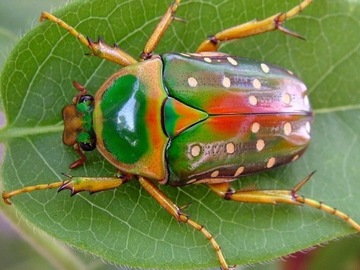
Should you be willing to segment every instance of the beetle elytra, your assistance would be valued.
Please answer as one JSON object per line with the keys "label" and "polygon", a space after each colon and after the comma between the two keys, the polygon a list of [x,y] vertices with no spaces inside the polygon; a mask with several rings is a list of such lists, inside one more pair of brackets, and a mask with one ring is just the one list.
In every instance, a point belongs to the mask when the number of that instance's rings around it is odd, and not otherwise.
{"label": "beetle elytra", "polygon": [[9,192],[3,192],[3,199],[7,204],[10,198],[22,193],[51,188],[70,189],[73,194],[83,191],[96,192],[116,188],[134,179],[171,215],[180,222],[188,224],[203,234],[211,243],[223,269],[231,268],[225,259],[218,243],[206,228],[190,218],[157,187],[155,183],[177,186],[203,183],[208,185],[216,194],[225,199],[241,202],[305,205],[323,210],[342,219],[359,231],[360,226],[345,214],[324,204],[298,195],[299,189],[310,179],[311,174],[290,190],[232,190],[230,183],[240,177],[273,168],[297,160],[309,145],[312,114],[306,87],[303,82],[287,70],[270,64],[217,52],[221,43],[278,29],[288,34],[297,35],[283,27],[284,21],[296,15],[310,4],[312,0],[304,0],[297,6],[285,13],[280,13],[260,21],[254,21],[224,30],[204,40],[195,53],[170,53],[159,55],[152,54],[174,17],[181,0],[177,0],[170,6],[150,37],[138,61],[118,47],[111,47],[101,40],[94,42],[81,34],[62,20],[44,11],[40,19],[52,21],[65,29],[91,50],[92,54],[125,67],[107,79],[94,96],[89,95],[84,87],[75,81],[74,86],[78,91],[72,103],[63,109],[64,126],[63,143],[73,147],[80,157],[69,166],[74,169],[86,162],[85,152],[97,148],[101,155],[119,171],[115,177],[70,177],[66,180],[49,184],[32,186]]}

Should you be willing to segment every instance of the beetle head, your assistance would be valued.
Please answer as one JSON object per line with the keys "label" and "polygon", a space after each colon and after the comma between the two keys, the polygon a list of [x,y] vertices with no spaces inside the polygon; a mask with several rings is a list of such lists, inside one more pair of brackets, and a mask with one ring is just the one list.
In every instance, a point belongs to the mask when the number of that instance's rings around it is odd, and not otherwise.
{"label": "beetle head", "polygon": [[81,157],[81,161],[74,162],[70,167],[76,167],[80,165],[84,162],[86,158],[82,153],[82,151],[90,151],[96,149],[96,137],[94,132],[93,127],[92,115],[94,107],[94,100],[93,96],[89,95],[83,87],[76,83],[73,84],[80,92],[73,100],[73,104],[68,105],[63,108],[62,114],[64,123],[63,140],[63,144],[70,146],[74,146],[75,150],[79,153]]}

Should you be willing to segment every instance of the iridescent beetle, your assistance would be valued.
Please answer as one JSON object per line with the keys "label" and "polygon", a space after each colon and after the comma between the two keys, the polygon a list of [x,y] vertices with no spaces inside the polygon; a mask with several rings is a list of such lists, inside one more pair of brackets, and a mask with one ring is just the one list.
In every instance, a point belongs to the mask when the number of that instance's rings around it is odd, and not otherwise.
{"label": "iridescent beetle", "polygon": [[205,183],[222,198],[242,202],[305,205],[319,209],[339,217],[359,231],[360,226],[345,214],[321,203],[298,195],[298,190],[310,179],[311,174],[290,190],[232,190],[230,182],[240,177],[283,165],[298,159],[309,145],[312,114],[305,85],[289,71],[269,64],[216,52],[221,42],[254,35],[277,29],[292,35],[296,35],[282,26],[285,20],[295,16],[313,1],[307,0],[285,13],[280,13],[261,21],[253,21],[224,30],[206,39],[199,47],[196,53],[172,53],[161,55],[152,54],[165,31],[173,20],[180,0],[176,0],[168,9],[146,44],[139,62],[117,47],[111,47],[101,41],[93,42],[59,19],[44,11],[40,17],[56,23],[76,37],[97,56],[124,66],[107,80],[93,98],[80,83],[73,82],[79,93],[75,97],[72,104],[65,107],[63,111],[64,126],[63,143],[72,146],[81,157],[71,164],[70,168],[81,166],[86,160],[84,152],[96,149],[119,171],[115,177],[70,177],[64,181],[27,187],[9,192],[3,192],[3,200],[10,205],[9,198],[22,193],[51,188],[70,189],[73,194],[82,191],[97,192],[118,187],[128,181],[137,179],[143,188],[178,221],[186,223],[198,230],[211,242],[223,269],[230,269],[217,242],[207,230],[192,219],[158,189],[153,182],[175,186],[199,183]]}

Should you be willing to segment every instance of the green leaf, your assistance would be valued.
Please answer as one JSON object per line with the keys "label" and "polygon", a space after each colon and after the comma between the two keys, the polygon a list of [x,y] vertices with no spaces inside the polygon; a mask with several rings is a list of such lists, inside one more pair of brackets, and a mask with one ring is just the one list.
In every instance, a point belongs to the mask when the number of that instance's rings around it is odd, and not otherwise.
{"label": "green leaf", "polygon": [[[222,47],[223,52],[271,62],[294,71],[308,84],[315,113],[312,144],[304,156],[293,164],[251,177],[245,177],[233,184],[238,188],[256,184],[261,188],[288,189],[314,170],[318,170],[312,180],[301,190],[304,195],[326,202],[349,214],[356,220],[360,220],[360,205],[357,199],[360,195],[359,168],[360,96],[358,92],[360,51],[358,36],[360,12],[360,1],[317,0],[298,17],[286,23],[287,27],[306,37],[306,41],[287,36],[278,31],[231,43]],[[1,99],[8,123],[0,132],[0,139],[6,147],[2,170],[2,183],[6,190],[63,179],[62,172],[74,175],[99,176],[113,175],[114,169],[96,152],[90,154],[84,167],[70,171],[67,166],[78,157],[72,149],[61,144],[62,122],[60,113],[63,106],[69,103],[76,92],[72,86],[73,79],[83,84],[94,94],[105,79],[120,67],[100,59],[83,55],[90,52],[74,38],[53,23],[45,22],[30,32],[19,42],[7,61],[1,77]],[[116,264],[136,267],[178,269],[218,266],[218,262],[212,247],[200,233],[174,220],[135,182],[130,182],[118,189],[91,195],[83,193],[71,198],[67,192],[56,193],[52,190],[25,194],[11,199],[22,216],[41,229],[64,242]],[[179,188],[161,187],[163,191],[179,205],[192,204],[185,210],[193,219],[205,225],[219,243],[229,264],[240,264],[262,262],[292,253],[355,232],[347,224],[333,216],[305,207],[240,204],[219,199],[203,185]],[[110,44],[115,43],[133,56],[137,56],[170,2],[162,0],[148,1],[93,0],[75,2],[54,13],[83,33],[95,39],[100,36]],[[186,23],[173,22],[155,53],[174,51],[194,51],[199,43],[207,36],[228,27],[257,18],[261,19],[297,5],[299,0],[282,3],[261,0],[243,1],[183,1],[176,16],[186,19]]]}
{"label": "green leaf", "polygon": [[60,3],[65,3],[66,0],[30,0],[26,1],[20,0],[14,0],[12,1],[1,1],[0,4],[0,67],[2,67],[12,45],[19,41],[22,34],[33,25],[37,24],[38,18],[34,17],[34,14],[39,14],[42,10],[46,9],[50,9],[55,6],[59,6]]}

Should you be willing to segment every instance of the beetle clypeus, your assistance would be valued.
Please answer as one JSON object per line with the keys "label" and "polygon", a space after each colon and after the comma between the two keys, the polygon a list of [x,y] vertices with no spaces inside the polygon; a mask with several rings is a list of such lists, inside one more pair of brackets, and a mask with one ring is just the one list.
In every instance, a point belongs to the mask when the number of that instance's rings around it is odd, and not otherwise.
{"label": "beetle clypeus", "polygon": [[282,26],[285,20],[296,15],[313,1],[305,0],[288,12],[277,14],[261,21],[254,21],[221,31],[202,42],[195,53],[171,53],[160,55],[152,54],[164,33],[172,21],[180,0],[176,0],[168,9],[146,44],[139,62],[118,47],[111,47],[100,40],[96,43],[85,37],[63,21],[46,12],[42,12],[41,19],[54,22],[68,31],[91,50],[94,55],[124,66],[107,80],[93,98],[80,83],[74,82],[74,87],[79,91],[72,103],[63,109],[64,126],[63,139],[64,144],[73,146],[80,158],[71,164],[70,168],[81,166],[86,160],[84,152],[97,148],[107,161],[114,165],[118,172],[114,177],[69,177],[65,181],[27,187],[2,194],[4,201],[10,205],[9,198],[22,193],[51,188],[70,189],[73,195],[81,191],[97,192],[118,187],[131,180],[137,179],[143,188],[178,221],[186,223],[202,233],[211,243],[223,269],[229,269],[219,245],[207,229],[193,220],[156,187],[153,182],[175,186],[199,183],[205,183],[222,198],[242,202],[303,205],[321,209],[342,219],[359,231],[360,226],[345,214],[319,202],[299,196],[297,192],[310,179],[311,174],[290,190],[232,190],[230,182],[240,177],[269,169],[297,160],[309,145],[312,115],[305,84],[290,72],[270,64],[229,55],[217,52],[221,42],[250,36],[278,29],[288,34],[296,35]]}

